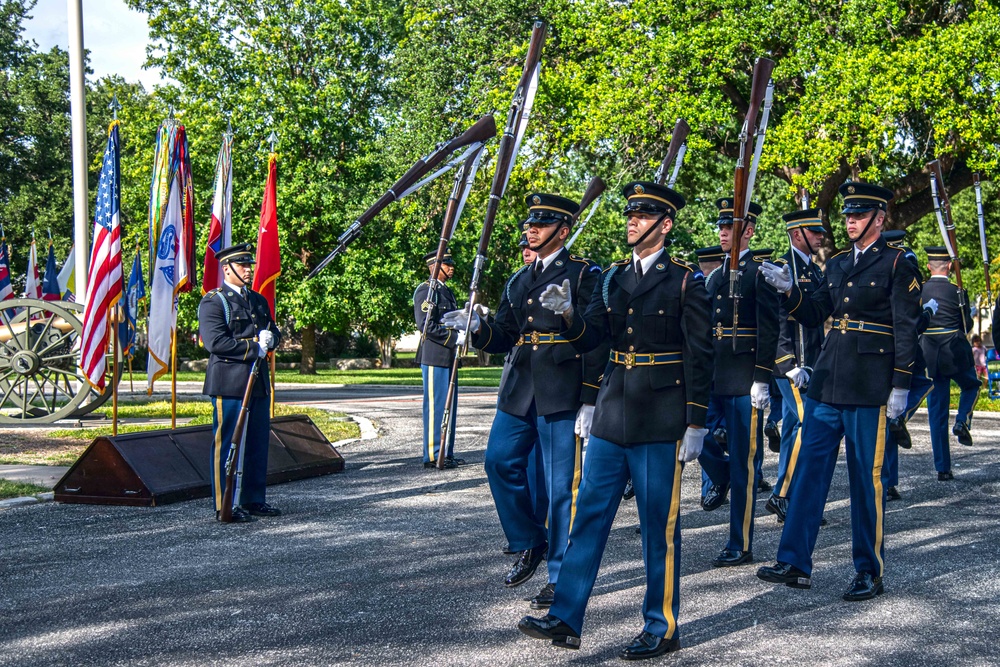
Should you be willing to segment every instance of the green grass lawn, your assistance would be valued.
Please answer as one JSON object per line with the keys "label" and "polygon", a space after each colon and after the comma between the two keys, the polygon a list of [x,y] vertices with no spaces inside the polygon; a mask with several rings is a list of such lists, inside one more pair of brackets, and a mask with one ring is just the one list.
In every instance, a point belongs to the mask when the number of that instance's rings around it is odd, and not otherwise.
{"label": "green grass lawn", "polygon": [[36,494],[46,492],[52,490],[45,487],[29,483],[12,481],[0,479],[0,500],[25,496],[33,496]]}
{"label": "green grass lawn", "polygon": [[[315,375],[302,375],[296,370],[276,370],[276,382],[311,384],[361,384],[406,385],[418,386],[422,384],[420,368],[391,368],[387,369],[357,370],[345,371],[331,369],[319,369]],[[459,370],[459,384],[467,386],[498,387],[502,367],[468,367]],[[190,372],[180,372],[177,381],[204,381],[204,373]],[[145,389],[146,378],[145,374],[133,374],[137,392]],[[158,381],[157,386],[162,389],[169,389],[170,378],[166,376]],[[129,385],[127,373],[119,386],[119,391],[128,391]]]}

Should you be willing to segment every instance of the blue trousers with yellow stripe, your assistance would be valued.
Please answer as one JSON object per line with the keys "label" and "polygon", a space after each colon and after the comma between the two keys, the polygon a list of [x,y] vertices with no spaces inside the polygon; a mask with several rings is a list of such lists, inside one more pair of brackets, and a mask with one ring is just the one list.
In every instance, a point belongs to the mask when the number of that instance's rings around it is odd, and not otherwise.
{"label": "blue trousers with yellow stripe", "polygon": [[950,388],[952,379],[960,386],[960,393],[956,421],[970,424],[970,416],[978,397],[982,384],[971,367],[964,372],[953,376],[941,376],[933,378],[933,386],[927,398],[928,415],[936,472],[951,472],[949,420],[950,414]]}
{"label": "blue trousers with yellow stripe", "polygon": [[[904,412],[905,421],[910,421],[919,406],[932,390],[933,382],[927,377],[926,372],[913,374]],[[898,486],[899,450],[893,433],[889,430],[886,435],[886,452],[882,475],[883,485],[887,487]]]}
{"label": "blue trousers with yellow stripe", "polygon": [[601,560],[626,483],[630,475],[633,482],[640,523],[646,575],[646,591],[643,604],[644,630],[669,640],[676,636],[679,601],[681,537],[679,516],[682,463],[677,461],[677,444],[672,442],[642,444],[626,447],[592,436],[589,441],[575,517],[550,613],[565,622],[579,634],[582,629],[585,610],[596,580]]}
{"label": "blue trousers with yellow stripe", "polygon": [[[240,505],[265,502],[268,447],[270,431],[270,398],[266,396],[252,397],[249,409],[243,453],[243,469],[241,495],[236,501]],[[213,427],[214,439],[212,451],[212,488],[216,511],[221,511],[226,475],[226,463],[242,404],[242,398],[215,396],[213,400]]]}
{"label": "blue trousers with yellow stripe", "polygon": [[781,438],[777,477],[774,487],[774,495],[784,498],[789,498],[791,481],[794,475],[801,445],[801,426],[804,415],[804,397],[799,389],[793,386],[787,378],[776,378],[775,382],[783,399]]}
{"label": "blue trousers with yellow stripe", "polygon": [[726,549],[744,551],[752,551],[755,505],[757,489],[756,473],[763,453],[760,447],[763,437],[764,421],[762,411],[751,407],[750,395],[742,396],[713,396],[706,422],[712,422],[712,409],[721,409],[727,429],[728,458],[710,433],[705,439],[703,451],[698,460],[712,482],[718,485],[730,484],[730,529]]}
{"label": "blue trousers with yellow stripe", "polygon": [[806,398],[803,423],[801,448],[796,472],[792,479],[790,495],[794,500],[789,506],[777,554],[777,561],[795,566],[810,575],[812,568],[812,554],[817,540],[822,516],[838,456],[841,438],[845,440],[850,489],[853,559],[856,571],[882,576],[884,568],[884,546],[883,541],[885,496],[882,481],[882,468],[885,455],[886,406],[833,405]]}
{"label": "blue trousers with yellow stripe", "polygon": [[[450,367],[442,367],[421,365],[423,384],[423,462],[436,462],[441,446],[441,427],[450,381]],[[446,457],[452,457],[454,453],[454,446],[457,409],[457,382],[452,404],[446,453]]]}
{"label": "blue trousers with yellow stripe", "polygon": [[[582,467],[582,443],[575,434],[576,411],[564,411],[544,416],[537,415],[534,401],[527,415],[521,417],[498,410],[491,428],[485,458],[485,469],[499,518],[510,548],[517,552],[538,546],[547,540],[549,544],[547,568],[550,583],[557,582],[572,520]],[[548,499],[547,517],[536,517],[535,506],[528,480],[528,463],[534,447],[541,447],[545,489]]]}

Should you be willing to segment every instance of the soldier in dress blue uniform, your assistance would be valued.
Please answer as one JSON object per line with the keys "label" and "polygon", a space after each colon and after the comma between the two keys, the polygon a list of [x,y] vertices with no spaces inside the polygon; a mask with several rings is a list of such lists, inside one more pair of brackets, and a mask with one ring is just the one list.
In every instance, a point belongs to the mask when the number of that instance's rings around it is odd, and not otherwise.
{"label": "soldier in dress blue uniform", "polygon": [[790,490],[791,499],[775,565],[759,568],[759,578],[797,588],[811,587],[812,556],[842,437],[845,441],[850,485],[855,578],[843,596],[848,601],[869,599],[883,593],[885,496],[882,482],[887,420],[904,412],[917,348],[917,325],[920,315],[920,282],[918,273],[901,249],[889,247],[880,233],[893,192],[876,185],[848,182],[841,186],[847,234],[853,246],[828,260],[824,285],[807,297],[792,280],[790,267],[765,264],[761,270],[767,281],[785,296],[788,313],[806,326],[820,326],[831,314],[834,320],[812,374],[805,406],[799,459]]}
{"label": "soldier in dress blue uniform", "polygon": [[922,302],[937,301],[938,307],[921,339],[921,347],[927,362],[928,372],[933,381],[933,387],[927,399],[927,405],[935,467],[940,481],[952,480],[948,430],[951,381],[955,381],[961,390],[956,421],[952,431],[962,445],[969,446],[973,444],[970,432],[971,415],[982,386],[976,374],[972,351],[967,335],[972,329],[973,322],[967,293],[950,281],[951,259],[945,247],[926,247],[930,277],[922,289]]}
{"label": "soldier in dress blue uniform", "polygon": [[763,439],[763,412],[769,405],[769,390],[778,338],[778,296],[773,287],[767,285],[759,271],[761,264],[747,247],[762,208],[751,202],[742,239],[732,239],[733,219],[732,199],[722,198],[717,203],[719,210],[718,224],[720,244],[727,253],[734,243],[740,250],[739,268],[743,272],[738,285],[740,295],[735,350],[733,345],[735,300],[730,296],[729,264],[725,261],[721,270],[714,273],[706,286],[712,302],[712,328],[715,362],[709,422],[721,414],[726,426],[728,457],[712,436],[706,437],[704,449],[699,461],[712,480],[719,494],[709,492],[703,505],[707,510],[725,496],[725,491],[731,489],[729,537],[725,546],[712,563],[717,567],[736,566],[752,561],[752,544],[758,468],[763,455],[760,445]]}
{"label": "soldier in dress blue uniform", "polygon": [[[589,432],[606,351],[584,356],[575,350],[568,339],[560,334],[563,319],[541,306],[537,298],[550,283],[573,288],[576,308],[585,312],[601,273],[600,266],[571,254],[563,247],[579,207],[576,202],[557,195],[537,193],[526,196],[530,215],[523,225],[531,249],[538,254],[534,264],[522,266],[506,283],[495,317],[472,316],[472,345],[489,353],[513,352],[507,377],[499,392],[498,407],[487,444],[485,468],[501,523],[511,549],[520,553],[503,582],[513,588],[528,580],[547,553],[549,581],[531,601],[533,608],[545,608],[551,603],[568,537],[581,468],[583,444]],[[547,526],[535,516],[527,478],[528,459],[537,440],[541,447],[549,505]],[[444,316],[444,325],[462,329],[466,324],[465,310]]]}
{"label": "soldier in dress blue uniform", "polygon": [[[789,490],[795,471],[801,444],[801,425],[804,414],[803,394],[819,354],[823,336],[823,326],[811,327],[800,324],[789,317],[787,305],[783,303],[779,316],[780,331],[774,370],[775,381],[783,398],[782,428],[779,452],[778,476],[773,492],[765,505],[766,510],[776,515],[778,522],[784,522],[789,500]],[[821,246],[825,235],[822,219],[823,212],[819,209],[804,209],[785,214],[783,218],[790,241],[790,250],[777,260],[777,264],[791,266],[793,278],[802,292],[808,296],[823,285],[825,275],[812,259]]]}
{"label": "soldier in dress blue uniform", "polygon": [[[441,425],[450,382],[450,371],[456,351],[464,336],[439,324],[441,316],[458,308],[457,300],[446,282],[454,274],[454,261],[449,249],[444,253],[437,277],[431,277],[417,286],[413,296],[413,305],[417,331],[421,333],[421,341],[416,354],[416,361],[421,367],[423,383],[423,468],[435,468],[441,445]],[[457,408],[457,383],[454,391],[444,465],[444,469],[454,469],[462,461],[454,458],[454,445]],[[423,256],[429,270],[433,272],[437,252],[433,251]],[[429,299],[431,280],[435,281],[433,299]]]}
{"label": "soldier in dress blue uniform", "polygon": [[[706,285],[715,271],[720,271],[726,256],[719,244],[694,250],[699,268],[705,278]],[[701,495],[701,506],[708,511],[714,510],[726,500],[726,495],[719,496],[720,488],[715,486],[703,467],[701,473],[702,484]],[[719,409],[712,412],[705,426],[716,443],[724,450],[727,446],[726,431],[722,413]],[[710,494],[715,499],[713,503],[706,506],[706,497]]]}
{"label": "soldier in dress blue uniform", "polygon": [[251,369],[256,367],[257,371],[246,427],[242,458],[243,473],[240,497],[235,499],[239,506],[233,510],[233,522],[249,522],[256,516],[279,516],[280,510],[266,502],[266,480],[270,425],[270,383],[266,363],[253,364],[279,345],[281,336],[264,297],[251,289],[255,250],[251,244],[237,244],[221,250],[216,256],[222,265],[224,284],[204,295],[199,307],[199,334],[210,355],[203,391],[213,402],[212,488],[217,518],[221,512],[226,473],[225,466]]}
{"label": "soldier in dress blue uniform", "polygon": [[[770,404],[764,426],[763,433],[767,441],[768,447],[772,452],[779,453],[782,431],[777,422],[782,420],[784,401],[774,377],[772,377],[769,386],[769,392]],[[760,261],[771,261],[775,250],[771,248],[751,249],[754,259]],[[764,478],[759,464],[758,469],[758,492],[765,492],[773,490],[771,486]]]}
{"label": "soldier in dress blue uniform", "polygon": [[663,242],[685,200],[673,190],[653,183],[637,182],[625,186],[628,243],[633,249],[632,257],[613,264],[602,276],[585,311],[572,303],[572,293],[553,285],[540,295],[543,305],[567,320],[563,334],[583,354],[610,340],[611,350],[598,398],[577,509],[554,602],[546,617],[523,617],[518,627],[529,636],[551,640],[557,647],[579,648],[585,609],[597,577],[598,568],[627,480],[632,477],[639,514],[646,574],[643,631],[618,655],[627,660],[651,658],[680,648],[678,628],[680,552],[680,484],[684,463],[694,460],[702,448],[713,357],[710,335],[710,305],[702,274],[690,263],[668,256]]}

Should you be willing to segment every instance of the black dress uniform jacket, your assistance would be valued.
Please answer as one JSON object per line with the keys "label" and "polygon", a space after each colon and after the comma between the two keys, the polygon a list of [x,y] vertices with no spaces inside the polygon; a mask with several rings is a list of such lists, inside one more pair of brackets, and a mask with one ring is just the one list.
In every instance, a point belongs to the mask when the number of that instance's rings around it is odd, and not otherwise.
{"label": "black dress uniform jacket", "polygon": [[[823,326],[812,327],[803,325],[789,316],[787,303],[781,305],[779,317],[779,336],[776,355],[774,375],[780,378],[786,377],[787,372],[798,366],[804,366],[814,370],[823,340]],[[792,269],[793,278],[797,276],[797,283],[800,291],[808,297],[823,285],[825,278],[823,272],[813,260],[807,264],[795,251],[790,249],[787,253],[777,260],[775,264],[788,264]]]}
{"label": "black dress uniform jacket", "polygon": [[900,248],[889,246],[880,236],[864,253],[855,266],[853,247],[830,258],[826,265],[826,280],[820,289],[807,296],[793,284],[786,304],[791,315],[808,326],[821,326],[829,315],[834,317],[833,327],[825,338],[808,391],[809,398],[832,404],[865,405],[885,405],[892,388],[909,389],[915,366],[918,324],[921,316],[919,273]]}
{"label": "black dress uniform jacket", "polygon": [[585,356],[568,343],[541,343],[523,342],[523,337],[534,332],[559,334],[563,326],[563,317],[542,307],[538,300],[539,295],[550,284],[561,285],[566,278],[570,280],[572,300],[577,313],[586,311],[601,273],[600,266],[571,254],[563,247],[539,277],[533,277],[533,265],[525,265],[511,277],[505,287],[495,316],[487,318],[471,342],[477,348],[492,353],[505,353],[513,349],[508,376],[499,391],[498,409],[517,416],[526,416],[533,400],[540,416],[568,410],[578,410],[581,404],[595,404],[600,376],[607,359],[607,347]]}
{"label": "black dress uniform jacket", "polygon": [[620,445],[630,445],[651,442],[675,442],[682,438],[688,425],[704,426],[712,378],[713,355],[710,334],[710,304],[703,276],[693,265],[671,257],[664,251],[649,271],[637,282],[631,258],[616,263],[604,272],[585,311],[575,311],[573,321],[564,334],[579,352],[590,352],[610,340],[611,354],[621,361],[628,354],[681,353],[681,361],[645,366],[640,355],[638,364],[608,362],[604,373],[591,431],[593,435]]}
{"label": "black dress uniform jacket", "polygon": [[[974,363],[971,346],[966,336],[972,328],[973,324],[967,305],[959,305],[958,287],[945,278],[932,277],[923,286],[921,297],[922,304],[931,299],[936,299],[939,305],[937,312],[931,316],[927,331],[921,338],[921,345],[930,377],[952,376],[974,368]],[[965,304],[969,304],[967,292],[965,293]]]}
{"label": "black dress uniform jacket", "polygon": [[[199,307],[199,332],[205,347],[210,354],[203,391],[206,396],[243,397],[252,364],[258,357],[257,333],[265,328],[271,331],[275,336],[274,348],[280,343],[281,335],[271,316],[267,300],[258,293],[248,290],[249,303],[242,295],[227,284],[210,291],[203,298]],[[258,366],[258,372],[253,392],[253,396],[270,395],[270,385],[267,365],[261,362]]]}
{"label": "black dress uniform jacket", "polygon": [[457,331],[443,327],[440,323],[441,315],[458,309],[458,304],[453,292],[444,283],[437,281],[433,304],[427,300],[430,287],[429,281],[425,281],[416,288],[413,297],[414,314],[418,333],[423,333],[426,317],[431,318],[427,325],[426,338],[422,338],[416,354],[416,362],[421,365],[441,367],[451,367],[457,345]]}
{"label": "black dress uniform jacket", "polygon": [[774,288],[767,284],[759,268],[764,260],[753,258],[751,252],[746,252],[739,261],[743,272],[739,285],[740,292],[738,326],[741,331],[747,330],[747,335],[738,335],[735,353],[730,332],[724,331],[733,327],[733,311],[735,300],[729,296],[729,269],[728,258],[721,268],[711,273],[707,288],[712,303],[710,325],[714,346],[715,372],[713,393],[722,396],[749,396],[753,382],[769,383],[772,377],[779,335],[779,297]]}

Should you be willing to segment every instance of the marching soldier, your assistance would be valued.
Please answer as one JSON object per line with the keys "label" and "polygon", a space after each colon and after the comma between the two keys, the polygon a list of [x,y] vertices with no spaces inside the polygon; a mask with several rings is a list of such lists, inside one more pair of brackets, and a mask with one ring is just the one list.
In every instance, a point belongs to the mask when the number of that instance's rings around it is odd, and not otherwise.
{"label": "marching soldier", "polygon": [[[527,196],[529,216],[524,225],[530,249],[537,253],[537,260],[518,269],[506,284],[495,317],[484,318],[472,313],[472,345],[493,354],[513,351],[508,375],[499,393],[498,407],[487,444],[485,468],[501,523],[511,549],[520,554],[503,581],[507,587],[519,586],[530,578],[547,553],[548,582],[531,602],[533,608],[547,608],[551,602],[566,545],[581,468],[583,443],[589,434],[601,372],[605,363],[599,352],[584,358],[560,332],[563,319],[540,305],[538,296],[550,284],[573,286],[576,308],[584,313],[600,275],[600,267],[573,255],[563,248],[579,204],[557,195],[536,193]],[[529,455],[536,442],[541,446],[549,505],[547,526],[535,516],[526,477]],[[446,314],[442,322],[448,327],[465,328],[468,310]]]}
{"label": "marching soldier", "polygon": [[[721,269],[726,256],[720,245],[715,245],[694,250],[698,262],[699,268],[705,277],[706,285],[712,278],[712,274]],[[701,473],[702,482],[701,499],[701,507],[707,511],[711,511],[721,506],[727,498],[728,488],[724,491],[713,483],[703,467]],[[706,427],[714,440],[724,451],[727,446],[726,432],[722,409],[710,409]]]}
{"label": "marching soldier", "polygon": [[889,247],[880,233],[893,192],[876,185],[848,182],[841,186],[847,233],[853,247],[829,259],[823,286],[807,297],[792,280],[790,266],[763,265],[764,278],[784,295],[789,314],[808,326],[821,326],[828,316],[835,318],[812,374],[805,404],[800,452],[790,491],[791,499],[775,565],[759,568],[758,578],[798,588],[811,588],[812,556],[842,437],[845,438],[851,498],[853,558],[857,574],[842,598],[849,601],[870,599],[883,593],[885,496],[881,476],[885,452],[886,420],[904,413],[917,345],[917,323],[920,316],[920,282],[916,270],[900,249]]}
{"label": "marching soldier", "polygon": [[225,467],[251,369],[256,368],[257,374],[245,429],[245,439],[241,454],[243,471],[240,496],[234,500],[240,506],[233,509],[232,522],[251,522],[254,516],[274,517],[281,514],[280,510],[266,502],[266,480],[270,425],[270,383],[266,364],[253,364],[279,345],[281,335],[271,315],[268,303],[264,297],[251,289],[254,260],[254,247],[247,243],[234,245],[222,250],[215,255],[222,265],[224,284],[204,295],[199,307],[199,333],[210,356],[203,391],[213,402],[212,488],[217,519],[221,513],[226,474]]}
{"label": "marching soldier", "polygon": [[[778,476],[773,492],[765,505],[766,510],[776,515],[778,522],[784,522],[789,500],[789,490],[795,470],[801,443],[801,425],[804,414],[803,394],[819,354],[823,335],[823,326],[809,327],[798,323],[789,317],[787,304],[782,304],[779,316],[780,331],[774,371],[775,381],[783,398],[782,427],[779,452]],[[812,259],[822,244],[825,235],[821,209],[805,209],[782,215],[790,239],[791,249],[778,260],[777,264],[791,266],[791,273],[799,289],[804,295],[809,296],[823,285],[824,274]]]}
{"label": "marching soldier", "polygon": [[[732,199],[722,198],[717,203],[719,210],[718,228],[720,244],[726,253],[736,243],[740,253],[739,267],[743,274],[738,284],[740,296],[738,302],[730,296],[729,264],[724,263],[721,271],[715,272],[707,286],[712,305],[712,329],[715,361],[710,420],[717,417],[711,413],[721,411],[727,434],[728,458],[713,437],[707,437],[699,461],[724,498],[726,488],[731,490],[729,539],[712,564],[717,567],[737,566],[752,561],[754,511],[757,489],[756,472],[763,454],[760,445],[763,434],[763,412],[769,405],[769,390],[778,338],[778,296],[759,271],[761,264],[747,247],[762,208],[751,202],[742,239],[732,239],[733,219]],[[705,510],[713,499],[710,493],[705,500]],[[739,303],[738,318],[734,317],[734,306]]]}
{"label": "marching soldier", "polygon": [[588,352],[605,341],[611,340],[610,359],[601,384],[574,523],[550,614],[540,618],[525,616],[517,627],[531,637],[551,640],[558,647],[579,649],[585,609],[598,573],[598,568],[626,482],[631,474],[638,504],[646,575],[643,631],[618,655],[625,660],[652,658],[680,648],[678,625],[680,569],[680,485],[684,462],[693,461],[701,450],[711,378],[710,305],[702,274],[692,265],[667,255],[663,244],[684,201],[674,190],[653,183],[635,182],[625,187],[628,244],[633,248],[632,258],[614,263],[602,276],[585,311],[573,302],[571,290],[550,285],[539,298],[544,306],[567,321],[563,334],[580,353]]}
{"label": "marching soldier", "polygon": [[[782,431],[777,422],[782,420],[784,408],[784,401],[774,377],[772,377],[769,386],[770,404],[764,426],[763,433],[767,441],[768,447],[772,452],[779,453]],[[754,259],[761,261],[771,261],[775,250],[771,248],[751,249]],[[772,491],[772,487],[763,477],[760,464],[758,464],[758,492]]]}
{"label": "marching soldier", "polygon": [[927,362],[928,372],[933,381],[933,387],[927,399],[927,404],[935,466],[940,482],[953,479],[947,430],[949,418],[950,390],[951,382],[955,381],[961,390],[956,421],[952,431],[962,445],[969,446],[973,444],[970,432],[972,411],[977,400],[981,384],[976,374],[972,351],[967,335],[973,325],[967,292],[960,294],[958,288],[949,279],[951,260],[945,247],[925,247],[928,258],[928,268],[931,274],[922,291],[922,302],[937,301],[938,307],[920,341]]}
{"label": "marching soldier", "polygon": [[[454,262],[449,248],[443,256],[437,276],[431,276],[417,287],[412,298],[417,329],[422,335],[415,359],[421,368],[423,384],[423,468],[435,468],[441,445],[441,427],[450,381],[450,372],[456,351],[464,336],[440,325],[440,316],[458,308],[457,301],[453,293],[446,283],[454,273]],[[454,445],[457,408],[457,384],[452,399],[452,415],[447,436],[444,469],[455,469],[460,461],[454,458]],[[433,251],[423,256],[429,272],[433,272],[437,252]],[[436,282],[432,300],[428,299],[432,280]]]}

